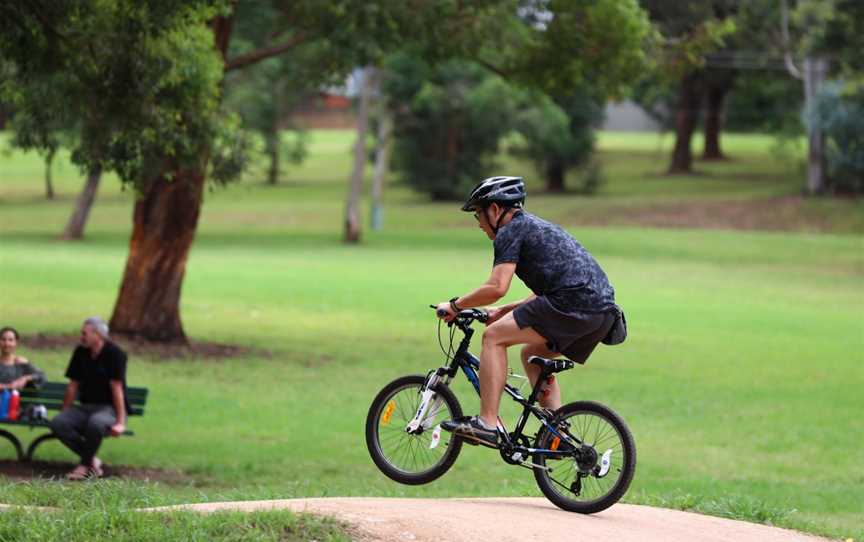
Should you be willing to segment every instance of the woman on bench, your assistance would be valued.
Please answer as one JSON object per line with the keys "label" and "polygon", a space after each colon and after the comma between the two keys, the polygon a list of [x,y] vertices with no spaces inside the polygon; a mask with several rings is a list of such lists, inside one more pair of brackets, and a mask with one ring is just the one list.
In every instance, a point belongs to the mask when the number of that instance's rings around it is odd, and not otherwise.
{"label": "woman on bench", "polygon": [[20,337],[18,331],[11,327],[3,327],[0,331],[0,390],[6,390],[21,389],[28,385],[38,387],[45,379],[44,373],[31,364],[27,359],[17,355],[16,350]]}

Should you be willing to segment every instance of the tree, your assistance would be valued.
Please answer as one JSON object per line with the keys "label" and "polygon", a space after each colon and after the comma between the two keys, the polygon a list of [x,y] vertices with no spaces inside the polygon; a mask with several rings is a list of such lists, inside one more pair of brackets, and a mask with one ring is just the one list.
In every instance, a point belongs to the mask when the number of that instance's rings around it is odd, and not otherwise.
{"label": "tree", "polygon": [[[720,48],[725,37],[735,31],[735,25],[731,17],[737,7],[736,0],[704,0],[689,2],[667,2],[663,0],[641,0],[643,5],[666,39],[665,55],[661,66],[671,80],[676,81],[677,95],[674,106],[674,123],[676,138],[668,170],[669,175],[692,172],[692,158],[691,139],[698,122],[698,115],[706,89],[706,75],[703,69],[706,55]],[[727,91],[726,84],[714,83],[712,130],[719,131],[719,110]],[[716,131],[711,136],[717,142]],[[719,144],[715,150],[719,151]]]}
{"label": "tree", "polygon": [[456,59],[433,66],[419,58],[404,53],[393,55],[384,66],[389,74],[385,84],[385,93],[394,109],[394,130],[393,168],[406,183],[438,200],[458,199],[492,169],[492,161],[497,153],[499,139],[512,129],[519,94],[502,79],[475,63]]}
{"label": "tree", "polygon": [[91,169],[86,177],[85,185],[82,191],[76,200],[76,204],[61,237],[66,240],[77,240],[83,238],[84,230],[97,192],[101,177],[101,166],[95,164]]}
{"label": "tree", "polygon": [[[528,141],[527,150],[543,173],[549,191],[563,191],[565,174],[569,168],[586,164],[593,150],[595,128],[602,117],[602,106],[609,98],[624,95],[629,87],[652,63],[646,55],[654,46],[658,36],[652,31],[647,15],[635,0],[597,0],[592,2],[550,1],[540,0],[521,4],[518,32],[499,32],[508,42],[485,48],[481,62],[514,83],[546,94],[553,102],[538,102],[538,109],[525,111],[519,123],[523,132],[536,139]],[[555,107],[565,114],[565,129],[561,130],[562,117],[555,112]],[[550,125],[542,126],[548,120]]]}
{"label": "tree", "polygon": [[859,89],[850,89],[837,82],[829,82],[824,86],[807,113],[807,124],[821,132],[825,139],[825,153],[827,169],[828,189],[834,192],[845,193],[864,193],[864,134],[864,93]]}
{"label": "tree", "polygon": [[[225,101],[228,109],[238,112],[243,121],[243,128],[262,135],[268,160],[267,183],[273,185],[279,182],[282,160],[287,158],[291,163],[300,163],[306,156],[306,133],[302,126],[291,123],[290,112],[303,100],[316,93],[322,86],[339,84],[343,69],[321,69],[332,64],[331,59],[339,54],[326,40],[318,40],[300,45],[289,54],[267,58],[240,70],[234,70],[228,74],[225,81],[226,93]],[[260,36],[262,27],[267,28],[273,19],[278,19],[279,12],[267,4],[259,4],[252,9],[252,5],[241,5],[236,18],[237,22],[232,43],[232,53],[239,55],[247,54],[264,45]],[[291,137],[287,143],[282,135],[286,130]]]}
{"label": "tree", "polygon": [[194,234],[208,154],[193,142],[218,140],[225,126],[219,112],[219,90],[223,65],[206,24],[226,7],[209,2],[162,1],[145,4],[129,1],[87,3],[6,2],[0,18],[0,52],[14,67],[14,77],[3,82],[3,95],[10,96],[16,110],[37,112],[35,105],[45,105],[42,114],[48,118],[65,117],[78,129],[71,159],[85,170],[111,169],[140,195],[135,207],[130,253],[112,322],[113,330],[158,339],[183,339],[177,304],[189,245]]}
{"label": "tree", "polygon": [[345,242],[356,243],[360,241],[361,233],[360,200],[365,170],[367,147],[366,143],[373,89],[376,85],[375,80],[377,74],[373,67],[366,67],[358,73],[359,101],[357,127],[352,170],[349,179],[349,195],[346,203],[345,218]]}
{"label": "tree", "polygon": [[[790,14],[787,0],[780,0],[782,40],[787,69],[792,76],[802,81],[804,88],[804,113],[808,130],[808,170],[806,191],[811,196],[829,191],[830,185],[825,166],[825,136],[823,131],[826,126],[840,127],[835,122],[820,122],[831,115],[825,109],[827,103],[841,108],[841,103],[831,98],[832,91],[828,89],[824,101],[819,99],[827,78],[832,74],[860,79],[862,64],[860,53],[864,40],[861,33],[864,28],[864,8],[859,2],[847,0],[831,0],[825,1],[799,0]],[[815,113],[821,106],[823,115]],[[795,57],[804,58],[798,62]]]}
{"label": "tree", "polygon": [[562,192],[565,188],[565,175],[568,168],[586,165],[593,151],[595,126],[602,120],[603,111],[597,99],[585,91],[575,92],[570,96],[554,100],[542,94],[532,99],[516,114],[515,127],[522,135],[526,144],[517,152],[530,158],[545,178],[547,191],[552,192]]}
{"label": "tree", "polygon": [[[284,158],[295,164],[302,162],[306,155],[306,134],[303,128],[289,122],[289,112],[303,95],[312,91],[303,85],[304,79],[292,77],[288,68],[282,58],[272,58],[264,61],[241,72],[235,72],[235,77],[226,78],[226,108],[239,114],[242,120],[242,128],[249,132],[259,134],[264,142],[264,153],[269,163],[267,168],[266,183],[272,185],[278,184]],[[283,137],[283,131],[288,131],[291,137],[287,145]]]}
{"label": "tree", "polygon": [[[520,3],[520,7],[474,32],[482,46],[474,55],[463,55],[464,60],[435,67],[403,58],[388,72],[397,74],[385,90],[394,107],[395,131],[394,168],[403,173],[403,178],[436,199],[458,198],[488,172],[501,135],[512,128],[522,95],[515,87],[536,89],[564,105],[566,121],[547,102],[536,111],[523,115],[522,128],[541,140],[530,143],[535,156],[548,151],[549,155],[541,159],[555,189],[562,186],[566,168],[584,161],[591,148],[590,114],[584,116],[585,102],[574,108],[571,97],[589,94],[598,104],[611,95],[621,95],[647,64],[643,48],[653,37],[647,17],[635,1],[603,0],[582,3],[540,0]],[[559,121],[556,127],[543,127],[543,116]],[[568,137],[555,142],[555,133]],[[478,70],[476,64],[485,67],[490,74]],[[548,143],[544,150],[539,141]]]}
{"label": "tree", "polygon": [[378,72],[375,81],[374,95],[378,96],[376,124],[377,123],[375,153],[375,159],[371,197],[370,226],[371,230],[379,230],[383,228],[383,206],[382,199],[385,175],[389,169],[392,144],[393,121],[391,112],[382,91],[381,80],[384,75],[377,67]]}
{"label": "tree", "polygon": [[[854,81],[859,80],[863,69],[860,52],[864,46],[864,4],[856,0],[755,0],[742,3],[738,18],[747,33],[746,38],[752,48],[761,51],[766,57],[779,59],[778,64],[802,83],[794,100],[784,100],[791,108],[798,105],[803,95],[803,111],[801,117],[805,122],[808,139],[808,162],[805,192],[812,195],[828,192],[832,189],[831,180],[826,174],[826,143],[821,124],[812,113],[816,107],[825,84],[832,78],[837,78],[854,86]],[[784,91],[786,97],[791,93]]]}
{"label": "tree", "polygon": [[249,142],[238,133],[239,121],[221,108],[225,72],[241,69],[280,54],[290,54],[305,45],[328,42],[336,53],[318,68],[334,75],[376,58],[405,41],[407,36],[457,45],[472,38],[470,21],[474,15],[491,9],[497,2],[480,1],[464,6],[443,1],[414,4],[354,0],[270,2],[273,15],[256,29],[253,50],[228,54],[234,25],[244,28],[241,11],[255,6],[230,0],[154,0],[144,3],[133,0],[76,3],[41,0],[11,0],[0,5],[0,54],[12,67],[13,77],[1,81],[0,99],[11,101],[16,110],[38,98],[27,92],[27,83],[35,78],[50,81],[45,99],[51,114],[67,114],[81,123],[79,138],[72,160],[86,168],[97,165],[114,172],[137,192],[129,254],[110,325],[115,332],[162,341],[186,341],[178,309],[182,283],[201,208],[205,181],[226,182],[238,174]]}

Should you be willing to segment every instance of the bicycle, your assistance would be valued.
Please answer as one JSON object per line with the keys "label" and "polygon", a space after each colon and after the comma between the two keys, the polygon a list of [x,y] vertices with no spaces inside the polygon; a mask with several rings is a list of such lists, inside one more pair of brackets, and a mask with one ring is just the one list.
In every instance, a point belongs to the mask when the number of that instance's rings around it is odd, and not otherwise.
{"label": "bicycle", "polygon": [[[552,375],[575,367],[574,361],[563,359],[552,360],[534,356],[528,361],[542,368],[527,400],[512,384],[505,384],[505,393],[523,407],[513,432],[508,432],[499,418],[499,453],[506,463],[532,469],[539,488],[552,503],[564,510],[587,514],[599,512],[615,504],[626,493],[635,472],[636,452],[634,438],[624,422],[614,411],[599,403],[590,401],[571,402],[552,412],[536,404],[547,379]],[[388,384],[377,394],[368,411],[365,430],[367,447],[376,466],[388,477],[403,484],[416,485],[432,482],[450,470],[461,451],[463,443],[475,444],[442,430],[439,422],[464,416],[461,407],[449,384],[461,369],[479,395],[479,359],[467,351],[474,331],[470,326],[474,321],[485,322],[489,315],[480,309],[464,309],[450,323],[450,343],[445,364],[425,375],[409,375],[398,378]],[[523,432],[531,415],[539,421],[541,426],[531,438]],[[455,327],[465,334],[457,349],[453,352]]]}

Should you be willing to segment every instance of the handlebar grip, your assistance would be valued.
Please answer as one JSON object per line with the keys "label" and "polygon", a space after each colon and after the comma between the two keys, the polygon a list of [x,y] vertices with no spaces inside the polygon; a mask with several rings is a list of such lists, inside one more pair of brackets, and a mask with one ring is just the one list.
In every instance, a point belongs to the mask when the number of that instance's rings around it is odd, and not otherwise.
{"label": "handlebar grip", "polygon": [[433,309],[436,309],[436,315],[439,317],[443,317],[447,315],[447,311],[443,309],[437,309],[437,305],[431,305],[430,303],[429,307]]}

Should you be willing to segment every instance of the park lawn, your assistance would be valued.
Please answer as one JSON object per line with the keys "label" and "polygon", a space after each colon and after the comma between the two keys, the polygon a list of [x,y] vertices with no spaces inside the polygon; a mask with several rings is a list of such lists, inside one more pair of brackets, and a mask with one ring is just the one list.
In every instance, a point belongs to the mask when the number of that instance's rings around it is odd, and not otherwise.
{"label": "park lawn", "polygon": [[[450,203],[428,203],[399,185],[389,188],[384,232],[368,232],[361,246],[345,246],[339,241],[350,138],[346,133],[317,133],[310,160],[276,188],[247,181],[208,194],[184,285],[182,310],[186,331],[195,339],[239,344],[270,351],[225,361],[132,358],[129,384],[152,388],[146,416],[131,421],[137,437],[107,442],[101,455],[110,463],[182,470],[190,483],[176,485],[118,484],[110,500],[130,503],[333,495],[416,496],[539,495],[530,472],[503,465],[495,453],[468,446],[450,473],[429,486],[412,488],[395,484],[376,471],[365,449],[363,426],[369,401],[387,381],[407,373],[423,373],[442,362],[429,304],[462,293],[486,277],[491,261],[491,247],[470,219]],[[593,399],[609,404],[627,420],[637,441],[639,465],[627,500],[768,522],[838,537],[864,538],[864,464],[861,384],[864,380],[864,242],[855,235],[571,226],[571,230],[604,265],[628,314],[632,337],[619,348],[600,347],[588,364],[562,376],[566,400]],[[132,197],[106,178],[84,242],[68,244],[54,239],[67,216],[78,177],[67,163],[57,180],[60,201],[41,200],[39,159],[19,154],[3,160],[0,199],[2,245],[3,323],[13,323],[24,333],[74,333],[84,316],[110,313],[125,263]],[[529,197],[530,210],[559,219],[581,210],[640,201],[618,185],[629,183],[657,201],[722,198],[755,199],[800,190],[773,161],[765,138],[740,142],[741,149],[755,149],[726,164],[711,164],[709,188],[683,178],[644,181],[645,171],[659,172],[662,167],[642,151],[654,144],[633,136],[602,135],[600,144],[610,179],[597,196]],[[0,489],[0,501],[53,505],[64,499],[53,484],[8,484]],[[69,351],[30,351],[21,349],[55,380],[61,378]],[[837,224],[857,224],[860,205],[830,207],[826,212],[844,211]],[[54,442],[39,449],[42,459],[69,460],[69,454]],[[467,413],[478,407],[465,381],[454,386]],[[762,183],[744,183],[730,172],[761,168]],[[507,299],[527,293],[520,283]]]}

